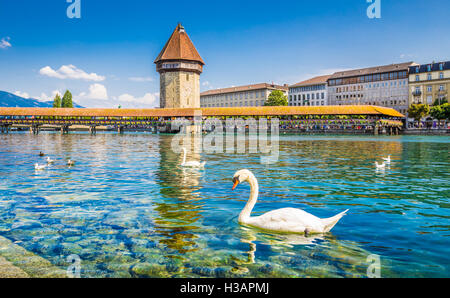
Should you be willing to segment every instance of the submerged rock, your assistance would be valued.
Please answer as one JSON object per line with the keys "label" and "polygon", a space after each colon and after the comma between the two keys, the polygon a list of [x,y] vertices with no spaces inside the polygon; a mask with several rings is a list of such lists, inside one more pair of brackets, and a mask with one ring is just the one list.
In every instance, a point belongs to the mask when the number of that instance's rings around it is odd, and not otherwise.
{"label": "submerged rock", "polygon": [[198,275],[206,277],[211,277],[215,276],[215,271],[212,269],[205,267],[195,267],[191,269],[191,272]]}
{"label": "submerged rock", "polygon": [[163,265],[147,263],[140,263],[133,266],[133,267],[131,271],[138,277],[158,277],[162,278],[166,277],[170,277],[170,275],[167,271],[165,266]]}

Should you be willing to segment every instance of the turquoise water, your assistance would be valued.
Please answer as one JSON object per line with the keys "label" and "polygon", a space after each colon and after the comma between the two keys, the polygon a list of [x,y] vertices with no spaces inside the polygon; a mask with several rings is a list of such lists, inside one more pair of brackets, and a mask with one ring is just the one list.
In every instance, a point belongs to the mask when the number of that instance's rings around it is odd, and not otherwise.
{"label": "turquoise water", "polygon": [[[68,265],[66,257],[75,253],[81,257],[81,277],[367,277],[368,255],[378,255],[381,259],[381,277],[450,277],[450,161],[449,156],[450,138],[405,136],[387,137],[355,136],[311,136],[285,135],[280,137],[280,157],[277,164],[261,165],[258,154],[201,154],[201,159],[208,162],[204,171],[184,170],[179,167],[181,157],[170,150],[172,136],[144,134],[99,134],[95,136],[79,133],[66,135],[43,133],[37,136],[26,134],[0,135],[0,235],[65,269]],[[300,235],[274,234],[240,226],[236,220],[249,195],[249,185],[240,185],[233,193],[231,178],[236,170],[249,168],[260,181],[260,198],[253,215],[284,207],[300,208],[320,217],[329,217],[346,209],[351,209],[328,235],[305,237]],[[45,159],[38,156],[39,151],[45,151],[56,163],[43,171],[34,171],[34,163],[45,164]],[[392,156],[391,166],[384,171],[375,171],[374,162],[388,155]],[[76,161],[76,165],[69,169],[65,164],[68,158]]]}

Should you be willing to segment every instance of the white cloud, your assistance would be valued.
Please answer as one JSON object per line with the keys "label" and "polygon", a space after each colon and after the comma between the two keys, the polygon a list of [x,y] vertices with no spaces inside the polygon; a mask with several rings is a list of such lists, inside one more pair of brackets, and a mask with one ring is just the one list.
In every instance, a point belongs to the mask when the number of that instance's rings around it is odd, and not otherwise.
{"label": "white cloud", "polygon": [[409,59],[414,57],[414,55],[410,54],[401,54],[400,57],[400,59],[407,59],[405,58]]}
{"label": "white cloud", "polygon": [[39,73],[42,75],[55,78],[62,79],[71,79],[91,81],[95,81],[97,82],[106,80],[104,76],[97,75],[96,73],[91,73],[89,74],[73,65],[63,65],[57,70],[53,70],[50,66],[46,66],[40,69]]}
{"label": "white cloud", "polygon": [[156,105],[157,102],[159,98],[159,93],[147,93],[142,97],[135,97],[129,94],[124,94],[120,95],[117,99],[122,102],[137,104],[152,105],[152,106]]}
{"label": "white cloud", "polygon": [[27,99],[31,98],[30,97],[28,93],[27,92],[15,91],[13,94],[20,97]]}
{"label": "white cloud", "polygon": [[108,99],[107,90],[105,86],[101,84],[95,83],[97,84],[90,85],[89,88],[89,93],[83,92],[81,92],[78,96],[78,98],[85,99],[105,100],[107,100]]}
{"label": "white cloud", "polygon": [[9,47],[12,47],[11,43],[9,42],[10,38],[9,37],[5,37],[0,40],[0,49],[5,49]]}
{"label": "white cloud", "polygon": [[44,102],[49,101],[53,101],[57,94],[59,94],[62,99],[62,92],[58,90],[54,90],[49,97],[46,93],[41,93],[41,95],[35,98],[38,99],[40,101]]}
{"label": "white cloud", "polygon": [[151,77],[130,77],[129,80],[135,82],[152,82],[154,79]]}

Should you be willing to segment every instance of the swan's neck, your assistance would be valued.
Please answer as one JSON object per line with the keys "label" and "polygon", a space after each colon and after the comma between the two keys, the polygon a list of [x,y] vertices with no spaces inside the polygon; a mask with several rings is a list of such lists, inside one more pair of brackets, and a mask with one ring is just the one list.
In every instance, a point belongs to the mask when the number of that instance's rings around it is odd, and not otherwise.
{"label": "swan's neck", "polygon": [[257,180],[252,174],[250,177],[249,175],[248,181],[250,185],[251,190],[250,193],[250,197],[246,205],[240,214],[239,218],[239,222],[243,222],[243,223],[247,222],[250,218],[251,213],[258,199],[259,187]]}

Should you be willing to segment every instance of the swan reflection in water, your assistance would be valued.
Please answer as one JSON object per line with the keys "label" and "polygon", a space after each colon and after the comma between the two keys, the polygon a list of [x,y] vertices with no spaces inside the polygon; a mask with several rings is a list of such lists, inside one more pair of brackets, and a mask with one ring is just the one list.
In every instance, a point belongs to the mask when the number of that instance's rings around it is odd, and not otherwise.
{"label": "swan reflection in water", "polygon": [[315,245],[325,240],[324,234],[317,234],[306,236],[303,234],[270,234],[251,228],[243,226],[240,226],[241,236],[241,242],[249,244],[250,248],[248,252],[248,263],[255,263],[255,255],[257,247],[256,242],[260,244],[267,245],[271,246],[272,249],[277,250],[289,248],[293,248],[295,246],[300,246]]}
{"label": "swan reflection in water", "polygon": [[[240,242],[244,243],[249,245],[249,249],[243,253],[247,256],[239,264],[250,266],[253,264],[257,266],[262,266],[265,264],[282,264],[291,269],[300,270],[307,276],[319,277],[328,276],[338,277],[347,276],[353,276],[366,277],[367,269],[371,264],[369,257],[374,254],[364,248],[359,244],[353,241],[345,240],[341,240],[330,234],[314,234],[307,236],[300,234],[279,234],[243,226],[240,226]],[[383,265],[384,273],[388,276],[391,274],[390,263],[385,261]],[[268,246],[272,252],[267,260],[267,247],[263,249],[263,246]],[[345,268],[344,272],[341,268]],[[259,254],[256,252],[260,250]]]}

